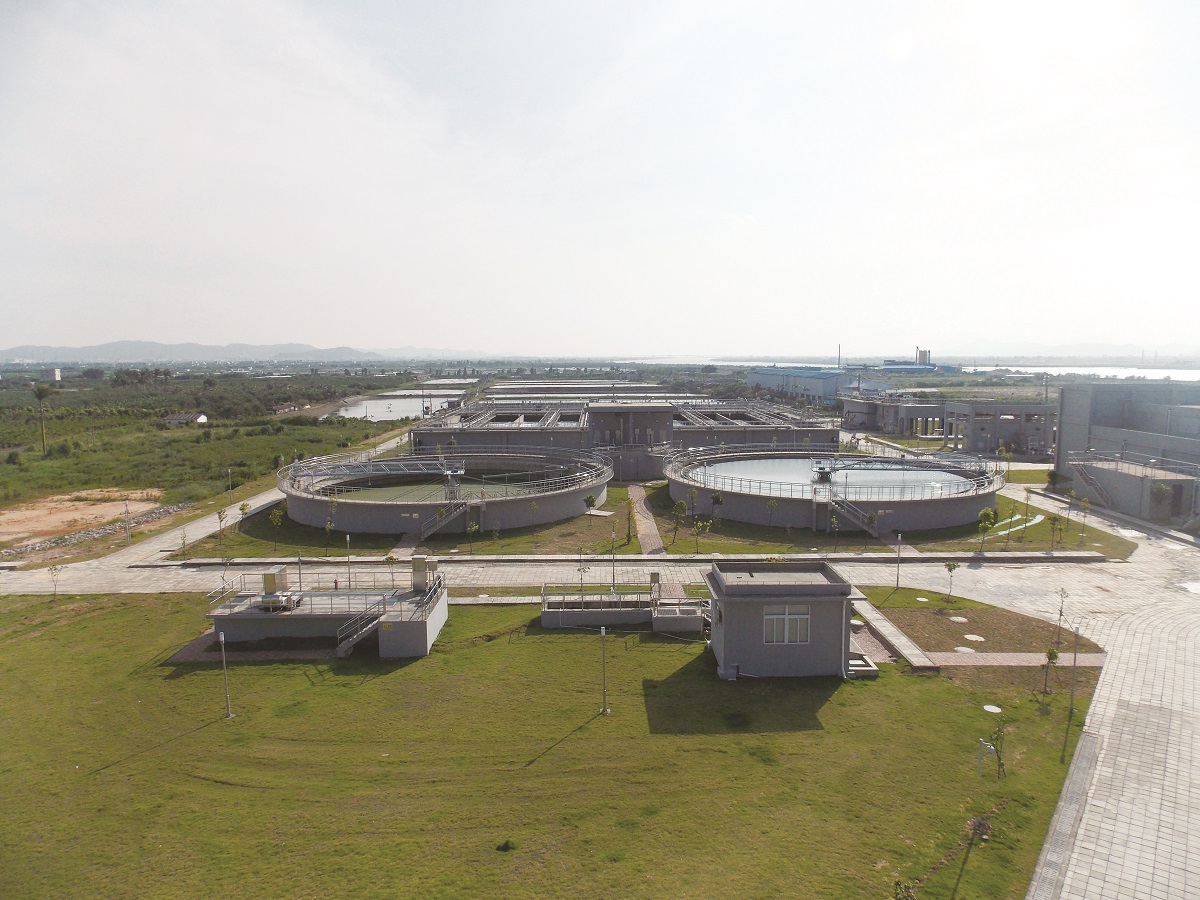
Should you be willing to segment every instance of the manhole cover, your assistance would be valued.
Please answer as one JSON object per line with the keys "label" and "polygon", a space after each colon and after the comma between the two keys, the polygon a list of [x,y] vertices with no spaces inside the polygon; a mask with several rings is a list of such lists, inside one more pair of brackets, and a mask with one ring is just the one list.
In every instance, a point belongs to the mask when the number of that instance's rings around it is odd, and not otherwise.
{"label": "manhole cover", "polygon": [[989,713],[998,714],[1002,712],[1002,708],[998,706],[991,704],[983,705],[983,709]]}

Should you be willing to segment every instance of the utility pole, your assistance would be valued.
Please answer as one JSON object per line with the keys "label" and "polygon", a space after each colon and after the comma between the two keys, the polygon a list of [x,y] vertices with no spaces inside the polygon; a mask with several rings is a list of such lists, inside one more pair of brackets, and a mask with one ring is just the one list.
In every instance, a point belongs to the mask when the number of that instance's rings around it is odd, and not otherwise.
{"label": "utility pole", "polygon": [[902,534],[897,532],[896,557],[896,588],[900,588],[900,574],[901,552]]}
{"label": "utility pole", "polygon": [[602,706],[601,713],[604,715],[609,715],[611,711],[607,703],[606,664],[606,627],[601,625],[602,659]]}
{"label": "utility pole", "polygon": [[223,674],[226,705],[226,713],[225,718],[228,719],[235,717],[231,710],[227,670],[225,650],[225,637],[224,632],[219,632],[219,640],[221,648]]}

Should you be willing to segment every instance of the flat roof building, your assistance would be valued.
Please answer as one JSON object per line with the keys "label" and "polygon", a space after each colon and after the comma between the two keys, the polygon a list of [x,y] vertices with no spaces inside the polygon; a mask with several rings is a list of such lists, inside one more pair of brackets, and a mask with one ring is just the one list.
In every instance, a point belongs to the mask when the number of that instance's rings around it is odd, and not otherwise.
{"label": "flat roof building", "polygon": [[760,677],[824,676],[851,677],[851,600],[865,598],[824,561],[793,562],[713,563],[706,579],[712,595],[710,647],[716,657],[719,677],[732,680],[742,675]]}

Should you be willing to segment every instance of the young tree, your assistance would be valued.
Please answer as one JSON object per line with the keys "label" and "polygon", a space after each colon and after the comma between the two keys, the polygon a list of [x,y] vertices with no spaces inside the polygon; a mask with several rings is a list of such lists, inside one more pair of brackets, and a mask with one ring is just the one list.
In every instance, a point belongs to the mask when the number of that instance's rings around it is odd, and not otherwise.
{"label": "young tree", "polygon": [[1032,492],[1032,487],[1024,487],[1025,503],[1024,519],[1021,534],[1019,540],[1024,541],[1029,522],[1029,508]]}
{"label": "young tree", "polygon": [[695,538],[695,552],[699,554],[699,544],[701,535],[709,531],[711,524],[711,520],[696,518],[693,522],[691,530]]}
{"label": "young tree", "polygon": [[57,601],[57,591],[59,579],[64,567],[61,565],[51,565],[48,570],[53,582],[53,595],[52,602]]}
{"label": "young tree", "polygon": [[675,503],[672,509],[672,520],[674,528],[672,539],[672,544],[674,544],[677,538],[678,531],[687,515],[687,506],[685,502],[681,500]]}
{"label": "young tree", "polygon": [[335,497],[330,497],[328,503],[327,520],[325,524],[326,544],[325,549],[328,554],[331,536],[334,527],[337,504]]}
{"label": "young tree", "polygon": [[44,457],[47,453],[47,441],[44,414],[44,405],[46,400],[56,392],[52,386],[41,383],[36,383],[33,387],[33,392],[37,402],[39,415],[42,452]]}
{"label": "young tree", "polygon": [[1044,674],[1043,697],[1047,696],[1049,692],[1048,687],[1048,679],[1052,667],[1056,666],[1059,658],[1059,650],[1052,646],[1046,649],[1046,662],[1044,668]]}
{"label": "young tree", "polygon": [[836,553],[837,551],[840,532],[840,523],[838,517],[835,515],[830,515],[830,526],[834,536],[834,541],[833,552]]}
{"label": "young tree", "polygon": [[1090,500],[1086,497],[1082,497],[1079,502],[1081,519],[1080,536],[1080,542],[1082,543],[1085,536],[1086,528],[1086,522],[1090,508]]}
{"label": "young tree", "polygon": [[598,499],[592,494],[588,494],[584,499],[585,506],[588,511],[594,510]]}
{"label": "young tree", "polygon": [[776,498],[770,497],[767,501],[766,506],[768,514],[768,526],[771,527],[773,523],[773,514],[775,509],[777,508],[778,502]]}
{"label": "young tree", "polygon": [[278,544],[279,532],[284,518],[286,507],[286,501],[278,505],[270,512],[268,517],[270,522],[275,527],[275,534],[274,549],[278,550]]}
{"label": "young tree", "polygon": [[996,518],[995,511],[989,507],[980,511],[978,528],[980,533],[980,552],[982,552],[985,538],[988,532],[995,524]]}
{"label": "young tree", "polygon": [[535,499],[529,502],[529,509],[531,520],[531,527],[533,527],[536,514],[539,509],[539,506]]}
{"label": "young tree", "polygon": [[695,505],[698,494],[698,490],[694,487],[690,487],[687,493],[689,511],[689,515],[693,517],[695,516]]}
{"label": "young tree", "polygon": [[1063,526],[1062,520],[1056,515],[1051,515],[1048,520],[1051,532],[1051,543],[1050,550],[1053,552],[1056,541],[1060,537]]}
{"label": "young tree", "polygon": [[244,521],[251,507],[248,502],[244,502],[239,505],[238,509],[240,514],[239,527],[244,527]]}
{"label": "young tree", "polygon": [[227,518],[227,512],[223,507],[217,511],[217,516],[219,525],[218,532],[218,543],[223,545],[223,530],[226,518]]}
{"label": "young tree", "polygon": [[1011,471],[1011,465],[1013,457],[1012,451],[1006,446],[1002,445],[997,454],[1000,460],[1005,463],[1005,474],[1007,478]]}
{"label": "young tree", "polygon": [[944,563],[949,578],[948,587],[945,599],[949,602],[952,592],[953,575],[955,570],[960,567],[960,563],[953,561],[949,561]]}
{"label": "young tree", "polygon": [[1156,510],[1166,505],[1172,497],[1172,488],[1163,482],[1155,482],[1152,486],[1150,492],[1151,500],[1155,509]]}
{"label": "young tree", "polygon": [[719,492],[713,492],[710,499],[716,531],[720,529],[721,517],[720,511],[723,504],[723,495]]}
{"label": "young tree", "polygon": [[466,528],[469,540],[469,552],[473,554],[473,542],[475,534],[480,530],[479,524],[475,522],[470,522]]}
{"label": "young tree", "polygon": [[872,536],[876,536],[876,527],[878,520],[878,515],[873,512],[868,514],[867,519],[867,524],[869,532]]}
{"label": "young tree", "polygon": [[1069,529],[1073,504],[1077,495],[1073,488],[1068,488],[1065,492],[1065,496],[1067,500],[1067,506],[1065,528]]}
{"label": "young tree", "polygon": [[1047,471],[1047,483],[1052,492],[1057,488],[1060,477],[1059,473],[1054,469],[1052,468]]}

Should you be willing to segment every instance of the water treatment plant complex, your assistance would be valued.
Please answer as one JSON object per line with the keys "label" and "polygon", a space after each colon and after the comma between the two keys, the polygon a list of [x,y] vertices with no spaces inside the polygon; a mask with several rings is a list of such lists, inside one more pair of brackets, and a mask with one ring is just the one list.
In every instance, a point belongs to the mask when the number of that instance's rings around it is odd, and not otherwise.
{"label": "water treatment plant complex", "polygon": [[424,539],[434,532],[505,529],[555,522],[585,513],[590,505],[603,505],[608,482],[667,478],[673,500],[688,500],[691,511],[712,514],[715,493],[724,518],[743,522],[825,530],[835,527],[879,533],[974,523],[1004,482],[998,466],[959,452],[933,458],[868,456],[841,446],[839,424],[810,409],[799,410],[758,400],[725,401],[663,393],[654,385],[588,381],[508,383],[494,388],[490,396],[441,412],[412,426],[407,452],[357,452],[298,461],[279,471],[279,486],[288,499],[288,515],[298,523],[346,532],[408,534]]}

